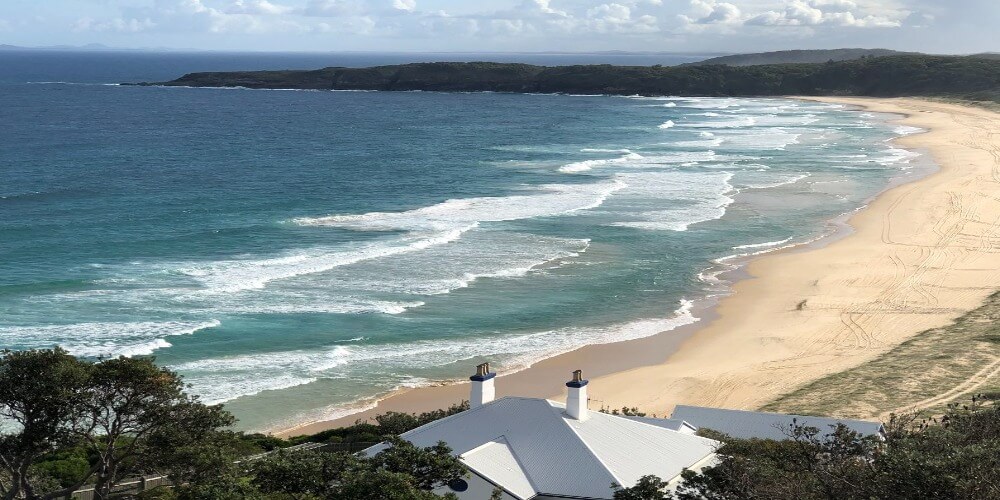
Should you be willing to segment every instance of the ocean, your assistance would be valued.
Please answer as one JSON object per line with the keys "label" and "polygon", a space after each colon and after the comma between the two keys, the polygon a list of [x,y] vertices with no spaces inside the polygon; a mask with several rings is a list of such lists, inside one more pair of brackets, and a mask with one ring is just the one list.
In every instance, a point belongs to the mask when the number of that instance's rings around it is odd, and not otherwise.
{"label": "ocean", "polygon": [[[116,86],[117,82],[166,80],[194,70],[263,69],[374,64],[439,59],[442,55],[269,55],[3,52],[0,63],[0,348],[23,349],[60,345],[80,356],[150,355],[180,373],[206,403],[225,402],[245,429],[269,430],[350,413],[395,389],[463,378],[484,359],[507,372],[579,346],[644,337],[698,321],[691,306],[729,290],[725,272],[749,256],[806,243],[831,233],[836,218],[855,211],[886,186],[930,168],[917,154],[893,147],[888,140],[917,130],[886,123],[889,117],[851,111],[840,106],[779,99],[582,96],[475,93],[286,91]],[[526,61],[551,65],[578,61],[565,55]]]}

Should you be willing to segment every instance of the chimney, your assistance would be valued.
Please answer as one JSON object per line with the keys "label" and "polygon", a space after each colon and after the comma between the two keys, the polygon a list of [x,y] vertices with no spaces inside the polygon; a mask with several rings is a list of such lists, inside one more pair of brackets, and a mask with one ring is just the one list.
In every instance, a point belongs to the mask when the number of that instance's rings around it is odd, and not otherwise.
{"label": "chimney", "polygon": [[571,381],[567,382],[568,391],[566,403],[566,412],[570,418],[581,421],[587,420],[588,416],[588,399],[586,386],[589,381],[582,379],[582,370],[575,370]]}
{"label": "chimney", "polygon": [[490,372],[489,363],[478,364],[476,374],[470,377],[471,383],[470,406],[473,409],[493,401],[495,396],[494,379],[496,373]]}

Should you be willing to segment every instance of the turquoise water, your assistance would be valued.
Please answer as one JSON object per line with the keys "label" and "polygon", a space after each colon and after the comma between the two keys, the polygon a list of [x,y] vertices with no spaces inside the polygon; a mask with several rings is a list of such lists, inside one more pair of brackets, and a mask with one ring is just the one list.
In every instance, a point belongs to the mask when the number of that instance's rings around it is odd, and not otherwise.
{"label": "turquoise water", "polygon": [[828,105],[777,99],[643,98],[543,95],[266,91],[21,83],[2,84],[0,138],[0,347],[19,349],[62,345],[76,354],[94,357],[149,354],[182,373],[207,402],[226,402],[246,428],[265,429],[339,415],[395,388],[463,377],[473,364],[488,359],[506,371],[582,345],[643,337],[695,321],[690,304],[726,290],[718,275],[739,257],[808,241],[829,231],[829,220],[856,209],[891,181],[914,171],[914,156],[885,142],[909,130],[885,124],[884,118]]}

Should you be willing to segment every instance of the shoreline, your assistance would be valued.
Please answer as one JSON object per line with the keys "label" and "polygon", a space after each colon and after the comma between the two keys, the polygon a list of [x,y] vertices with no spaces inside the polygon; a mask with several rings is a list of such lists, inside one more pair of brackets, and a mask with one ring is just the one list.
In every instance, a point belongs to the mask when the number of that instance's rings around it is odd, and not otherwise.
{"label": "shoreline", "polygon": [[[825,375],[857,366],[927,328],[938,326],[979,305],[986,297],[967,297],[960,306],[941,312],[896,313],[912,321],[908,322],[881,311],[876,319],[888,325],[907,325],[887,335],[873,335],[853,319],[845,321],[876,286],[851,286],[850,281],[865,283],[872,268],[895,273],[896,261],[881,254],[878,240],[888,247],[878,223],[900,207],[901,199],[918,191],[940,196],[933,180],[956,170],[935,141],[927,138],[942,133],[943,123],[932,126],[917,116],[921,107],[935,107],[942,116],[954,111],[998,117],[992,113],[962,106],[910,99],[845,99],[814,99],[853,106],[868,111],[903,115],[890,122],[921,127],[928,132],[902,136],[890,141],[896,146],[925,151],[939,165],[939,170],[911,179],[901,176],[858,210],[830,221],[834,229],[816,240],[742,259],[724,274],[736,275],[726,292],[700,301],[692,312],[700,321],[641,339],[588,346],[542,360],[527,368],[497,378],[497,396],[513,395],[562,399],[562,383],[571,370],[580,368],[594,381],[590,408],[633,406],[664,417],[677,403],[710,405],[737,408],[755,408]],[[369,401],[367,409],[340,418],[295,426],[273,433],[280,436],[315,433],[389,411],[420,412],[443,408],[467,398],[468,383],[397,390],[376,401]],[[834,270],[848,263],[846,281],[818,286],[825,270]],[[857,263],[867,257],[876,260],[875,266]],[[933,222],[933,218],[923,217],[915,226]],[[781,333],[769,334],[771,327]]]}

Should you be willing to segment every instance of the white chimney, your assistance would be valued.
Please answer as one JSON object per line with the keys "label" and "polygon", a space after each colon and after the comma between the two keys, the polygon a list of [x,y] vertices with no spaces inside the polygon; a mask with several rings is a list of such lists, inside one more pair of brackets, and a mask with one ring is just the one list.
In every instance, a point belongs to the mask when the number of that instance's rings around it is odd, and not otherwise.
{"label": "white chimney", "polygon": [[566,383],[568,390],[566,405],[566,412],[570,418],[581,421],[587,420],[588,416],[588,397],[586,387],[589,381],[582,379],[582,370],[575,370],[573,373],[573,379]]}
{"label": "white chimney", "polygon": [[470,378],[471,382],[470,408],[476,408],[494,400],[495,395],[494,378],[496,374],[490,371],[488,362],[477,365],[477,373]]}

